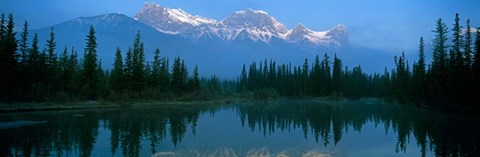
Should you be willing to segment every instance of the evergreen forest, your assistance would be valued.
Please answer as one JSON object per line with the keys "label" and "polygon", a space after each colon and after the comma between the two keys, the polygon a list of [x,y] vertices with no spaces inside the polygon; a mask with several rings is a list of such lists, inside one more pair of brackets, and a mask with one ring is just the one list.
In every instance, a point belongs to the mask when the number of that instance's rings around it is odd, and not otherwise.
{"label": "evergreen forest", "polygon": [[[303,66],[289,63],[279,63],[268,59],[257,61],[239,68],[241,72],[236,79],[220,80],[217,76],[200,77],[200,67],[186,63],[180,56],[172,59],[162,56],[161,49],[145,50],[140,31],[127,50],[117,48],[116,52],[97,52],[97,43],[94,29],[91,25],[89,32],[85,32],[85,49],[81,50],[71,47],[57,45],[53,27],[47,41],[39,41],[36,33],[30,34],[27,21],[21,31],[15,31],[14,16],[1,14],[0,25],[0,102],[16,104],[38,102],[97,101],[125,101],[148,100],[171,101],[206,100],[217,99],[228,96],[241,98],[266,99],[281,97],[303,98],[324,97],[339,99],[353,99],[375,97],[389,101],[452,112],[472,114],[480,112],[480,105],[475,98],[480,92],[480,31],[470,26],[470,20],[461,25],[459,14],[455,14],[454,26],[448,27],[440,17],[436,22],[433,31],[435,38],[431,41],[425,41],[422,36],[419,39],[417,60],[411,61],[407,60],[403,52],[392,59],[396,66],[392,69],[385,68],[384,73],[365,73],[360,65],[353,67],[344,66],[341,59],[335,55],[331,56],[327,54],[316,56],[314,60],[305,59]],[[114,62],[111,69],[103,69],[101,60],[97,57],[97,53],[114,53]],[[154,58],[150,61],[146,60],[145,53],[154,53]],[[425,49],[425,43],[432,43],[433,49]],[[188,66],[193,66],[194,71],[188,71]],[[431,56],[431,63],[427,61],[427,56]]]}

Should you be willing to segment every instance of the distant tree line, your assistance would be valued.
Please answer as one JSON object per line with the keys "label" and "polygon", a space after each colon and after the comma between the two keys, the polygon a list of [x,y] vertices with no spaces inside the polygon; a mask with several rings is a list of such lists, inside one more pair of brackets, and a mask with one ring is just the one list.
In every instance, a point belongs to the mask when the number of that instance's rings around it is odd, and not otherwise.
{"label": "distant tree line", "polygon": [[28,22],[24,22],[24,27],[20,34],[20,39],[17,39],[17,34],[14,30],[14,21],[11,13],[7,19],[3,13],[0,20],[0,102],[39,102],[48,101],[95,100],[104,99],[111,100],[164,99],[183,97],[187,95],[202,95],[200,93],[214,93],[221,88],[206,88],[203,92],[201,87],[220,86],[220,83],[216,77],[199,79],[198,65],[190,76],[185,63],[179,56],[174,59],[172,68],[169,67],[169,58],[160,56],[160,50],[156,48],[153,62],[146,62],[144,46],[139,32],[127,52],[124,59],[119,47],[116,51],[114,65],[111,71],[102,69],[101,61],[97,57],[97,45],[94,28],[92,26],[86,37],[86,45],[83,54],[83,58],[79,59],[77,51],[74,47],[69,48],[65,47],[62,52],[58,53],[53,27],[44,47],[41,51],[37,33],[33,33],[33,38],[29,40]]}
{"label": "distant tree line", "polygon": [[359,65],[351,69],[342,66],[342,61],[334,55],[333,64],[326,53],[321,60],[317,55],[314,61],[311,65],[306,58],[303,66],[293,66],[290,64],[281,64],[277,65],[275,61],[269,61],[260,62],[258,67],[256,61],[249,65],[248,73],[245,65],[243,66],[238,85],[239,92],[244,93],[249,91],[253,91],[254,95],[258,93],[276,96],[277,95],[299,97],[317,97],[322,96],[347,97],[356,98],[370,96],[377,96],[378,93],[374,92],[376,88],[384,87],[385,83],[380,75],[368,75],[363,72]]}
{"label": "distant tree line", "polygon": [[386,67],[384,73],[367,74],[362,71],[361,66],[357,66],[350,69],[346,66],[342,67],[342,60],[334,56],[333,63],[327,53],[321,59],[317,56],[311,65],[306,58],[303,66],[293,66],[289,64],[278,64],[271,60],[258,63],[254,62],[247,68],[244,64],[241,74],[238,78],[238,91],[242,93],[249,93],[263,97],[267,97],[279,95],[301,97],[322,97],[326,96],[351,98],[372,97],[381,97],[404,103],[410,103],[419,106],[459,112],[480,112],[480,106],[475,98],[480,92],[480,31],[473,29],[470,25],[470,19],[466,23],[466,29],[462,29],[458,13],[455,15],[455,22],[452,31],[452,38],[450,43],[448,36],[448,28],[441,18],[436,21],[436,27],[433,31],[436,35],[432,42],[433,46],[432,62],[428,64],[425,60],[425,42],[422,36],[420,39],[418,60],[410,65],[404,54],[394,57],[396,68],[390,71]]}

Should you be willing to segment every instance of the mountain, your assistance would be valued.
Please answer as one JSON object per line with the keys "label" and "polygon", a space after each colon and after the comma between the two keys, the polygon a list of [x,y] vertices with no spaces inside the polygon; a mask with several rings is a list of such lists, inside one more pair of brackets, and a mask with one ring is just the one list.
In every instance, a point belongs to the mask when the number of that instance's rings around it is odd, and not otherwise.
{"label": "mountain", "polygon": [[[182,57],[192,71],[195,64],[199,65],[202,76],[216,75],[223,78],[236,78],[240,72],[243,64],[249,64],[253,61],[262,61],[266,59],[272,59],[280,63],[290,63],[294,65],[301,65],[309,57],[310,64],[316,55],[322,55],[327,52],[332,58],[335,53],[345,61],[344,65],[352,66],[365,62],[370,64],[371,60],[359,61],[360,56],[371,56],[370,59],[376,59],[377,63],[391,62],[391,56],[381,56],[374,50],[353,48],[349,45],[347,29],[340,24],[327,31],[319,32],[309,29],[300,23],[294,29],[289,29],[281,23],[263,11],[249,9],[235,12],[224,19],[219,21],[189,14],[182,10],[165,8],[153,3],[145,3],[144,7],[132,18],[123,14],[115,13],[89,17],[81,17],[48,27],[30,31],[39,33],[40,46],[43,46],[52,28],[55,32],[57,44],[57,53],[62,52],[64,47],[74,47],[80,57],[83,56],[86,36],[91,25],[95,28],[98,46],[98,55],[104,68],[112,68],[114,54],[117,47],[121,48],[123,56],[132,44],[136,34],[140,30],[145,47],[146,61],[152,61],[155,48],[160,48],[162,56],[166,56],[172,59],[178,56]],[[376,71],[383,71],[384,65],[380,65]]]}
{"label": "mountain", "polygon": [[66,46],[69,50],[74,47],[79,56],[83,56],[86,36],[91,25],[95,29],[98,46],[98,56],[101,60],[103,65],[108,68],[112,65],[115,51],[117,47],[121,48],[124,53],[131,44],[138,31],[142,33],[142,38],[147,49],[152,49],[157,47],[162,48],[164,47],[160,45],[173,45],[169,47],[180,47],[183,39],[173,35],[161,33],[151,27],[137,21],[123,14],[115,13],[89,17],[80,17],[49,27],[33,30],[30,32],[35,32],[39,34],[40,46],[44,45],[42,42],[46,41],[52,28],[55,34],[57,45],[57,52],[61,52]]}
{"label": "mountain", "polygon": [[321,32],[313,31],[300,24],[295,28],[290,30],[284,25],[264,11],[249,9],[237,11],[220,21],[203,17],[196,15],[192,15],[180,9],[173,9],[164,7],[152,2],[146,2],[142,9],[134,16],[134,19],[152,27],[161,32],[180,36],[194,41],[199,40],[208,40],[239,41],[250,40],[256,42],[260,42],[271,45],[271,41],[277,39],[300,46],[306,46],[313,50],[319,48],[324,49],[326,48],[331,49],[349,45],[348,38],[348,34],[345,26],[340,24],[330,30]]}

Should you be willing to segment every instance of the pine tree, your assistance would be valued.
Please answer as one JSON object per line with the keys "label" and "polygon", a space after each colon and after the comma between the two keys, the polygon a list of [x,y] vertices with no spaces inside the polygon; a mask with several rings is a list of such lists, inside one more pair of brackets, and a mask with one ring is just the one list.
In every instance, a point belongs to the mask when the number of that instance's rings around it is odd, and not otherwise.
{"label": "pine tree", "polygon": [[164,57],[161,60],[160,74],[160,78],[159,85],[161,90],[165,92],[166,91],[169,89],[170,83],[169,63],[169,62],[168,58]]}
{"label": "pine tree", "polygon": [[123,91],[124,87],[124,74],[123,67],[124,67],[123,63],[123,59],[122,57],[120,48],[117,47],[116,54],[115,52],[115,57],[113,65],[113,70],[112,68],[111,74],[110,85],[114,92],[119,92]]}
{"label": "pine tree", "polygon": [[105,72],[102,68],[101,60],[99,60],[98,63],[97,69],[98,83],[98,95],[97,97],[105,98],[108,97],[109,93],[109,74],[108,70],[106,71]]}
{"label": "pine tree", "polygon": [[239,82],[239,91],[243,93],[245,93],[248,89],[248,79],[247,75],[246,68],[245,64],[243,64],[242,70]]}
{"label": "pine tree", "polygon": [[27,67],[28,67],[28,60],[27,56],[29,48],[28,41],[28,25],[27,21],[25,21],[23,30],[22,31],[20,36],[21,38],[18,45],[19,49],[19,54],[20,54],[18,75],[17,80],[19,81],[19,85],[17,87],[20,91],[19,93],[20,99],[24,99],[28,92],[29,88],[28,84],[29,82]]}
{"label": "pine tree", "polygon": [[314,87],[313,88],[313,94],[316,96],[320,96],[321,92],[320,90],[322,81],[321,78],[320,60],[318,55],[316,55],[313,66],[312,67],[312,82]]}
{"label": "pine tree", "polygon": [[[480,81],[478,81],[478,78],[480,78],[480,27],[478,27],[476,32],[474,44],[474,51],[475,49],[473,60],[473,70],[474,86],[475,88],[474,93],[480,93]],[[480,109],[480,105],[476,105],[477,109]]]}
{"label": "pine tree", "polygon": [[182,88],[184,92],[186,89],[186,84],[185,84],[188,79],[188,72],[187,67],[183,59],[181,61],[181,65],[180,69],[181,73],[181,80],[183,80],[183,88]]}
{"label": "pine tree", "polygon": [[0,100],[5,100],[9,102],[15,101],[18,91],[17,87],[18,83],[16,79],[19,66],[18,66],[17,41],[15,37],[16,33],[14,30],[14,22],[13,15],[9,14],[8,20],[5,27],[4,19],[3,14],[0,24],[2,28],[0,28]]}
{"label": "pine tree", "polygon": [[98,92],[99,84],[100,79],[98,75],[97,51],[96,48],[97,48],[97,44],[95,35],[95,31],[92,25],[90,28],[89,32],[87,36],[86,43],[84,59],[83,64],[83,77],[81,91],[83,96],[87,99],[90,100],[96,100],[98,96]]}
{"label": "pine tree", "polygon": [[420,39],[418,58],[419,58],[418,62],[414,64],[413,69],[414,67],[413,74],[413,78],[416,90],[415,88],[414,92],[416,93],[415,95],[415,99],[419,101],[417,102],[423,104],[425,100],[426,86],[425,82],[426,80],[426,72],[425,68],[426,68],[425,58],[424,45],[424,40],[422,36]]}
{"label": "pine tree", "polygon": [[454,69],[456,70],[461,70],[461,69],[463,66],[463,56],[461,50],[463,44],[463,40],[461,30],[462,28],[459,23],[460,23],[460,21],[458,12],[455,16],[455,21],[454,25],[452,29],[453,33],[452,44],[453,42],[452,49],[455,54],[455,58],[450,58],[450,60],[453,60],[454,65],[450,65],[456,68]]}
{"label": "pine tree", "polygon": [[67,88],[70,94],[70,95],[77,96],[78,96],[80,87],[81,84],[78,82],[81,82],[80,66],[78,61],[77,59],[78,55],[74,47],[72,47],[67,66],[67,73],[72,77],[67,83]]}
{"label": "pine tree", "polygon": [[28,100],[39,101],[43,101],[44,99],[44,82],[46,77],[45,68],[45,61],[43,53],[42,54],[39,50],[38,42],[39,44],[38,38],[38,34],[36,33],[35,32],[32,41],[32,45],[29,51],[28,52],[27,59],[28,57],[27,73],[29,74],[29,78],[27,84],[29,88],[26,96]]}
{"label": "pine tree", "polygon": [[464,62],[464,68],[463,66],[464,72],[464,80],[460,80],[461,83],[462,81],[463,86],[466,90],[463,92],[466,94],[462,94],[463,98],[466,104],[470,105],[471,104],[475,101],[474,98],[475,87],[474,84],[475,77],[474,77],[472,69],[473,65],[473,59],[472,54],[473,54],[471,45],[472,43],[472,34],[470,24],[470,20],[468,19],[467,18],[466,27],[464,47],[464,57],[465,55]]}
{"label": "pine tree", "polygon": [[55,36],[53,28],[51,28],[51,31],[49,35],[49,39],[47,39],[46,45],[48,53],[48,64],[52,66],[52,69],[55,65],[57,60],[57,57],[55,53],[56,45]]}
{"label": "pine tree", "polygon": [[59,85],[58,83],[59,81],[59,76],[57,76],[59,73],[57,60],[57,56],[55,52],[56,46],[55,35],[52,27],[50,32],[49,37],[46,42],[46,46],[48,53],[47,60],[47,66],[48,64],[47,71],[47,80],[46,84],[47,88],[46,90],[47,94],[53,96]]}
{"label": "pine tree", "polygon": [[[448,29],[445,23],[444,23],[441,18],[436,21],[436,29],[432,32],[436,32],[435,38],[433,40],[433,58],[430,72],[429,73],[431,79],[429,79],[429,89],[431,97],[431,101],[432,100],[436,102],[431,102],[431,105],[435,105],[434,108],[441,104],[446,104],[445,100],[448,95],[446,94],[447,88],[448,75],[446,72],[450,71],[448,67],[453,67],[451,66],[446,67],[449,63],[449,59],[448,61],[446,50],[448,47],[446,43],[448,39],[447,37]],[[454,57],[455,56],[450,56],[452,62]],[[454,54],[452,50],[452,55]]]}
{"label": "pine tree", "polygon": [[25,21],[23,31],[22,29],[20,44],[19,43],[19,48],[21,55],[21,62],[24,67],[26,63],[27,65],[27,55],[29,47],[28,44],[28,25],[27,21]]}
{"label": "pine tree", "polygon": [[[334,93],[339,94],[343,91],[341,91],[341,87],[342,81],[341,83],[342,77],[342,63],[340,59],[338,58],[337,57],[335,53],[333,65],[332,84],[332,89]],[[333,95],[336,96],[338,95]]]}
{"label": "pine tree", "polygon": [[157,88],[160,88],[161,74],[161,63],[160,50],[157,48],[154,53],[154,59],[152,65],[152,71],[149,80],[149,86]]}
{"label": "pine tree", "polygon": [[[323,93],[322,91],[322,95],[327,95],[332,94],[333,91],[338,92],[339,88],[338,82],[336,82],[338,88],[336,89],[332,89],[333,84],[332,83],[332,77],[330,63],[331,65],[330,59],[327,53],[325,53],[322,61],[321,72],[322,77],[321,82],[322,80],[321,86]],[[341,62],[336,62],[339,63],[340,63],[340,67],[336,67],[341,69]],[[337,66],[339,66],[338,64]],[[340,69],[336,69],[338,70]],[[340,71],[336,71],[338,72]],[[340,73],[336,73],[338,74]]]}
{"label": "pine tree", "polygon": [[145,62],[145,58],[143,42],[141,40],[141,36],[140,31],[138,31],[135,39],[133,44],[132,55],[132,69],[130,77],[131,77],[129,81],[131,81],[132,87],[132,89],[136,92],[141,92],[145,87],[147,82],[146,81]]}
{"label": "pine tree", "polygon": [[30,75],[31,73],[31,79],[29,79],[33,82],[38,82],[40,79],[40,75],[39,73],[41,72],[40,65],[40,53],[38,43],[38,35],[39,34],[35,33],[32,40],[32,45],[29,51],[28,52],[28,66],[27,70]]}
{"label": "pine tree", "polygon": [[68,65],[69,59],[68,50],[66,46],[65,47],[62,54],[60,55],[59,62],[60,74],[61,76],[59,80],[60,82],[60,90],[64,92],[67,92],[68,90],[67,84],[71,78],[71,76],[70,76],[72,73],[68,71]]}
{"label": "pine tree", "polygon": [[307,91],[308,76],[309,70],[308,59],[305,59],[305,61],[302,68],[301,77],[301,94],[302,96],[306,96],[308,94]]}
{"label": "pine tree", "polygon": [[436,74],[445,72],[446,71],[447,59],[447,55],[446,50],[448,47],[446,43],[448,39],[447,37],[448,29],[446,25],[442,20],[440,17],[436,22],[436,28],[433,32],[437,33],[436,34],[434,40],[433,38],[433,42],[434,46],[433,51],[432,72]]}
{"label": "pine tree", "polygon": [[200,85],[199,72],[198,65],[196,65],[193,72],[193,90],[197,92],[200,90]]}
{"label": "pine tree", "polygon": [[465,57],[465,65],[466,69],[469,74],[471,73],[472,63],[473,65],[472,49],[472,45],[471,47],[472,41],[472,34],[471,30],[472,30],[470,26],[470,19],[468,19],[467,22],[467,30],[465,34],[465,41],[464,45]]}
{"label": "pine tree", "polygon": [[171,83],[173,92],[178,95],[184,94],[183,93],[184,88],[185,84],[184,75],[182,64],[180,57],[176,57],[174,61],[172,72],[172,81]]}

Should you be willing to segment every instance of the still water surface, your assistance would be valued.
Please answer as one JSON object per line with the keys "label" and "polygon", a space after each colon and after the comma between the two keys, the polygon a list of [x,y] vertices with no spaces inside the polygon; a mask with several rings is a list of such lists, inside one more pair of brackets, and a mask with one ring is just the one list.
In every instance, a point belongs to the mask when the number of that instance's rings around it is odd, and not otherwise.
{"label": "still water surface", "polygon": [[330,102],[311,100],[285,100],[270,102],[261,102],[219,105],[186,105],[134,108],[101,109],[0,114],[0,152],[0,156],[456,156],[478,156],[480,147],[480,133],[479,118],[445,114],[409,107],[390,104],[384,104],[376,99],[352,101]]}

